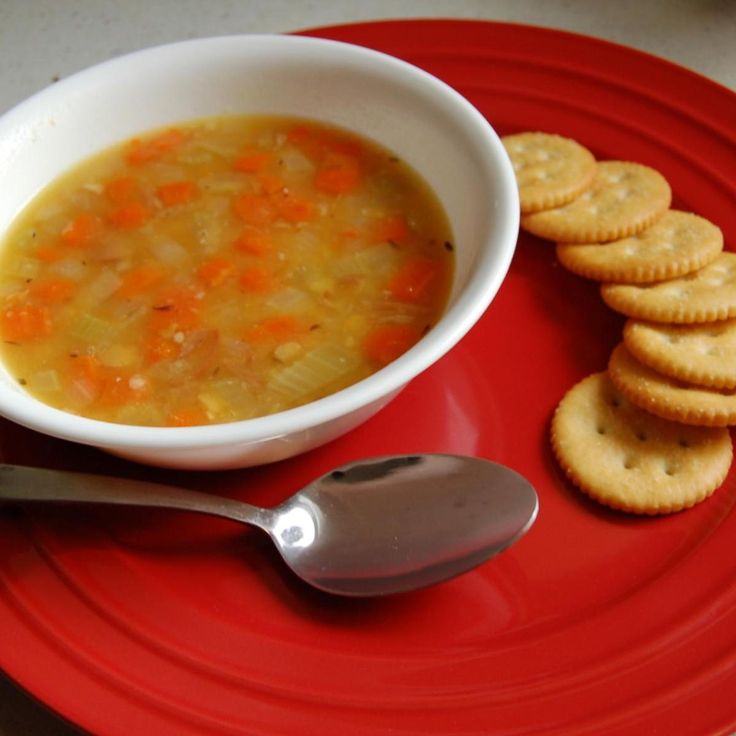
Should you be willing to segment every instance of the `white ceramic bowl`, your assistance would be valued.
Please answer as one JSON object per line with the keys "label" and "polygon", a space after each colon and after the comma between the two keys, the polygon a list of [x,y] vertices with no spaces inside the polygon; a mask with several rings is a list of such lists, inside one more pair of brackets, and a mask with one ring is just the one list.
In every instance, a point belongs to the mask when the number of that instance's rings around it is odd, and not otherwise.
{"label": "white ceramic bowl", "polygon": [[270,416],[226,424],[180,428],[138,427],[101,422],[67,414],[32,399],[0,366],[0,415],[48,435],[96,446],[123,457],[155,465],[194,469],[230,468],[272,462],[307,450],[340,436],[374,414],[415,377],[451,349],[485,311],[503,281],[513,255],[518,231],[518,199],[513,172],[499,139],[483,116],[459,94],[432,76],[395,58],[348,44],[303,37],[256,35],[193,40],[144,50],[95,66],[45,89],[0,118],[0,181],[6,182],[0,194],[0,234],[42,186],[85,157],[132,135],[179,121],[212,115],[250,113],[301,116],[340,125],[373,139],[399,154],[427,180],[447,210],[456,246],[456,272],[449,304],[444,317],[417,345],[393,363],[358,384],[310,404]]}

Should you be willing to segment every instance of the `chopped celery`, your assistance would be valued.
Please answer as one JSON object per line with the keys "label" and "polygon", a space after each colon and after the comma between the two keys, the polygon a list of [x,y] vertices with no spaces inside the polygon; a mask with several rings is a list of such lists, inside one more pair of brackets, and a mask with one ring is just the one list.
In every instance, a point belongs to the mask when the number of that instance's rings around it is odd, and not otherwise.
{"label": "chopped celery", "polygon": [[104,350],[100,355],[100,360],[103,365],[110,367],[128,367],[134,365],[138,362],[140,355],[138,349],[132,345],[127,345],[115,344]]}
{"label": "chopped celery", "polygon": [[337,344],[328,344],[315,348],[303,357],[285,368],[275,371],[268,383],[269,388],[293,400],[298,400],[316,394],[344,376],[355,370],[360,365],[357,354]]}
{"label": "chopped celery", "polygon": [[133,402],[120,407],[115,414],[115,420],[120,423],[147,426],[159,426],[165,423],[161,409],[148,402]]}
{"label": "chopped celery", "polygon": [[215,193],[229,193],[242,192],[244,187],[243,178],[242,174],[227,172],[222,173],[213,174],[203,179],[201,183],[202,188]]}
{"label": "chopped celery", "polygon": [[341,276],[369,274],[374,277],[391,273],[397,266],[403,255],[390,244],[386,243],[362,248],[352,252],[340,258],[334,263],[333,270],[336,275]]}
{"label": "chopped celery", "polygon": [[84,342],[91,343],[95,343],[113,336],[117,330],[117,326],[107,321],[96,317],[88,313],[84,313],[73,326],[70,332],[72,336]]}
{"label": "chopped celery", "polygon": [[44,392],[52,392],[60,390],[61,384],[57,371],[53,369],[49,369],[34,373],[27,378],[27,387],[33,391]]}
{"label": "chopped celery", "polygon": [[241,141],[236,142],[218,143],[214,141],[203,140],[197,143],[194,152],[202,151],[223,158],[232,158],[238,155],[242,147]]}
{"label": "chopped celery", "polygon": [[37,277],[40,271],[41,263],[36,258],[21,257],[12,261],[6,266],[5,271],[8,275],[12,275],[22,279],[32,279]]}
{"label": "chopped celery", "polygon": [[236,378],[209,381],[197,396],[198,400],[207,413],[209,418],[216,421],[229,421],[240,418],[248,418],[254,416],[256,412],[256,402],[244,383]]}

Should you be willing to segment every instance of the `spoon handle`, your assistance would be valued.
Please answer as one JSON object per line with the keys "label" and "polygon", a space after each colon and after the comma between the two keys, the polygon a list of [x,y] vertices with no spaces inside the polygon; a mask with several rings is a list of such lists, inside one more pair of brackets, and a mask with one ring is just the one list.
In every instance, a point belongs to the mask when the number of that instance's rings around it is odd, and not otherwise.
{"label": "spoon handle", "polygon": [[0,501],[107,504],[184,510],[218,516],[253,525],[269,531],[273,514],[269,510],[231,499],[176,487],[142,481],[55,470],[0,464]]}

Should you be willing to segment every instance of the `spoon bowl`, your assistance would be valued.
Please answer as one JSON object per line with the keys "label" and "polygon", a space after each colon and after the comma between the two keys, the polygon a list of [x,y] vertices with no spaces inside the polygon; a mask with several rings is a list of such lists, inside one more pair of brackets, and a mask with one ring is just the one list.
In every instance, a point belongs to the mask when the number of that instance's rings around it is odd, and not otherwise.
{"label": "spoon bowl", "polygon": [[378,596],[422,588],[456,576],[488,560],[520,538],[532,525],[538,513],[538,498],[533,488],[522,476],[507,467],[479,458],[439,454],[419,454],[373,458],[344,465],[318,478],[274,508],[260,508],[237,500],[160,484],[86,474],[0,464],[0,501],[110,504],[155,507],[205,513],[256,526],[269,534],[287,565],[304,581],[323,591],[344,596]]}

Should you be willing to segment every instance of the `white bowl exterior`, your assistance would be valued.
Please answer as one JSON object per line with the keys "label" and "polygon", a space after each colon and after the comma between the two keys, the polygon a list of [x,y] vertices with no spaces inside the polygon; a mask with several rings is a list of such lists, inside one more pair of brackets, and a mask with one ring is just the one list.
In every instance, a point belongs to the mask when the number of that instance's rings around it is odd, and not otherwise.
{"label": "white bowl exterior", "polygon": [[416,68],[391,57],[348,44],[309,38],[264,35],[202,39],[149,49],[101,64],[44,90],[0,118],[0,177],[14,186],[4,187],[0,200],[0,234],[41,187],[84,158],[134,134],[184,120],[227,114],[276,114],[311,118],[347,127],[395,151],[426,179],[446,208],[455,239],[456,273],[448,310],[442,320],[420,344],[375,375],[335,395],[281,414],[231,424],[176,429],[129,427],[75,417],[40,404],[26,394],[6,371],[0,371],[0,412],[14,421],[53,435],[101,447],[126,457],[151,464],[202,469],[252,465],[287,457],[333,439],[374,414],[410,380],[449,350],[485,311],[507,272],[518,234],[518,198],[512,169],[498,137],[476,109],[442,82]]}

